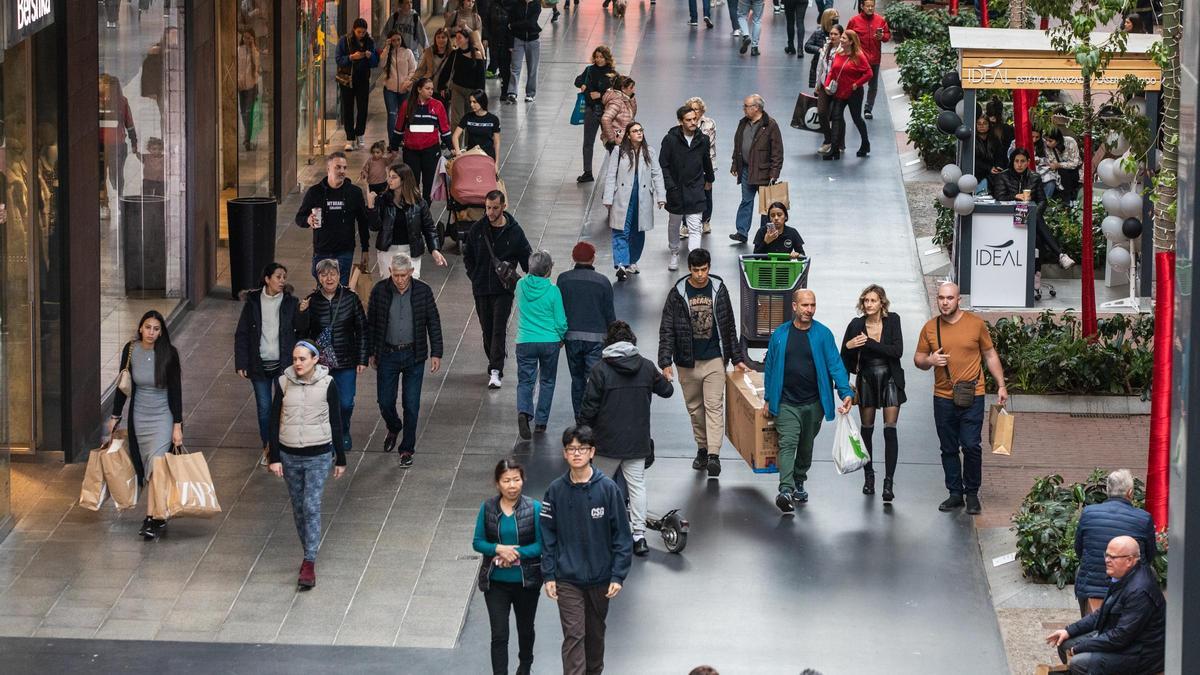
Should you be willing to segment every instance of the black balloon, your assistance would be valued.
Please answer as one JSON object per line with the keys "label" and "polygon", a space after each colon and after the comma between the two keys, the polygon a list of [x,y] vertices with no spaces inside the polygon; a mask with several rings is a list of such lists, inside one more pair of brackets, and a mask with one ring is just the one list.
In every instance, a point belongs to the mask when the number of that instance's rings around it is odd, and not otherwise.
{"label": "black balloon", "polygon": [[961,125],[955,130],[954,135],[960,140],[965,141],[970,139],[972,135],[972,129],[964,124]]}
{"label": "black balloon", "polygon": [[963,96],[963,91],[961,87],[956,85],[954,85],[943,88],[943,101],[948,109],[956,106],[958,102],[962,100]]}
{"label": "black balloon", "polygon": [[942,98],[945,91],[945,88],[939,87],[933,94],[933,99],[938,106],[940,108],[944,110],[951,109],[954,107],[945,105]]}
{"label": "black balloon", "polygon": [[1124,220],[1122,227],[1122,232],[1128,239],[1134,239],[1140,236],[1143,230],[1143,225],[1139,218],[1130,217]]}
{"label": "black balloon", "polygon": [[953,134],[962,123],[962,120],[956,112],[949,110],[939,112],[937,119],[937,126],[940,131],[947,134]]}
{"label": "black balloon", "polygon": [[952,199],[957,196],[961,192],[957,184],[957,183],[945,183],[943,189],[943,194],[948,198]]}
{"label": "black balloon", "polygon": [[944,87],[955,86],[961,86],[961,79],[958,71],[948,71],[943,74],[941,82]]}

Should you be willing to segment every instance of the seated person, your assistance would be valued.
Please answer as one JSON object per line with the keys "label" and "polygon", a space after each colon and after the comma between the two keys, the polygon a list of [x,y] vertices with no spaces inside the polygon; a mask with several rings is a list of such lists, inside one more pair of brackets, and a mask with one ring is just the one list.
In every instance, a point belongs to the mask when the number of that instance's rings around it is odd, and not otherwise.
{"label": "seated person", "polygon": [[1120,469],[1108,474],[1106,485],[1107,499],[1103,502],[1085,506],[1077,524],[1075,534],[1075,549],[1079,562],[1074,587],[1079,603],[1082,617],[1099,608],[1108,588],[1109,576],[1106,572],[1104,554],[1109,543],[1115,536],[1128,535],[1139,540],[1142,564],[1151,564],[1157,552],[1153,519],[1148,512],[1133,505],[1134,478],[1128,469]]}
{"label": "seated person", "polygon": [[768,209],[768,221],[760,226],[755,236],[753,254],[778,253],[788,253],[793,259],[804,255],[804,242],[797,230],[786,225],[788,218],[787,206],[780,202],[773,202]]}
{"label": "seated person", "polygon": [[[1022,148],[1016,148],[1009,159],[1009,167],[989,178],[989,188],[993,197],[999,202],[1025,202],[1036,206],[1031,211],[1031,219],[1036,221],[1038,253],[1049,252],[1056,256],[1061,267],[1066,270],[1076,262],[1066,255],[1043,219],[1042,210],[1045,200],[1042,177],[1030,168],[1030,152]],[[1040,269],[1038,256],[1035,260],[1035,267]],[[1035,291],[1035,296],[1040,297],[1040,289]]]}
{"label": "seated person", "polygon": [[1154,674],[1163,671],[1165,654],[1165,599],[1153,572],[1147,563],[1142,561],[1139,543],[1130,536],[1117,536],[1110,541],[1105,551],[1105,568],[1111,581],[1101,608],[1074,623],[1047,636],[1046,642],[1057,647],[1062,661],[1070,664],[1070,672],[1076,675],[1110,673],[1128,675]]}

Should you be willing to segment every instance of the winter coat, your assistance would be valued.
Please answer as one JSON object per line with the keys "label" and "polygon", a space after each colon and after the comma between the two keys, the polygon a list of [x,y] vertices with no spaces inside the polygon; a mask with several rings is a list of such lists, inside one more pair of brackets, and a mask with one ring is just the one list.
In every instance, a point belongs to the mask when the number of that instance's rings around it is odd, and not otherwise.
{"label": "winter coat", "polygon": [[841,344],[840,355],[847,373],[858,373],[860,360],[863,354],[869,354],[877,358],[881,357],[887,360],[890,377],[897,388],[902,394],[905,386],[904,372],[901,363],[904,348],[901,322],[897,313],[889,312],[882,322],[882,331],[879,342],[869,337],[863,346],[856,349],[849,349],[845,345],[849,340],[867,332],[865,317],[856,317],[849,322]]}
{"label": "winter coat", "polygon": [[818,64],[824,51],[824,47],[829,35],[823,28],[818,28],[812,32],[806,41],[803,48],[803,51],[814,56],[810,59],[809,88],[815,88],[818,82]]}
{"label": "winter coat", "polygon": [[393,239],[395,221],[402,209],[404,214],[404,225],[407,229],[411,257],[417,259],[427,251],[437,251],[441,249],[436,224],[432,219],[428,205],[422,198],[417,203],[396,205],[392,191],[388,190],[376,200],[376,208],[368,210],[369,230],[378,232],[375,242],[375,248],[379,251],[387,251]]}
{"label": "winter coat", "polygon": [[[542,585],[541,558],[543,548],[540,521],[542,503],[522,494],[513,509],[517,530],[517,543],[522,587],[536,589]],[[477,585],[480,591],[486,593],[490,588],[492,574],[497,568],[493,568],[497,545],[500,544],[499,524],[502,513],[500,506],[500,496],[496,495],[484,501],[481,505],[477,519],[473,542],[473,549],[483,556],[477,578]]]}
{"label": "winter coat", "polygon": [[509,6],[504,0],[492,0],[487,15],[487,23],[488,33],[487,38],[492,49],[512,47],[512,36],[509,26]]}
{"label": "winter coat", "polygon": [[[808,334],[815,369],[820,400],[826,422],[834,420],[837,404],[831,384],[835,385],[840,399],[853,395],[846,370],[841,359],[831,331],[823,324],[814,320]],[[789,321],[776,328],[770,339],[764,365],[764,390],[763,397],[767,404],[770,415],[777,416],[783,393],[787,342],[793,322]]]}
{"label": "winter coat", "polygon": [[[443,355],[443,341],[439,310],[431,286],[413,277],[410,287],[414,343],[413,348],[413,360],[420,362],[431,356],[440,359]],[[378,361],[383,355],[386,339],[391,303],[396,288],[390,277],[376,282],[369,296],[366,324],[367,353]]]}
{"label": "winter coat", "polygon": [[[262,336],[262,300],[263,289],[256,289],[244,293],[244,302],[235,333],[234,348],[235,370],[246,371],[251,379],[263,379],[267,377],[260,354],[260,344]],[[278,329],[278,341],[280,361],[284,363],[290,362],[292,352],[298,339],[298,333],[306,324],[301,320],[298,308],[299,300],[286,289],[280,301]]]}
{"label": "winter coat", "polygon": [[[673,364],[685,368],[694,368],[692,320],[685,287],[689,277],[684,276],[669,291],[661,316],[658,352],[658,365],[664,368]],[[744,359],[736,329],[734,314],[727,287],[721,277],[710,274],[708,278],[712,286],[713,298],[714,325],[721,345],[723,363],[741,364]]]}
{"label": "winter coat", "polygon": [[1074,643],[1074,653],[1102,652],[1137,657],[1137,667],[1122,672],[1129,673],[1160,673],[1164,668],[1166,617],[1165,599],[1153,572],[1145,561],[1140,561],[1119,580],[1110,583],[1101,608],[1065,628],[1072,639],[1096,631],[1095,635]]}
{"label": "winter coat", "polygon": [[601,115],[600,133],[602,142],[606,144],[619,144],[623,138],[627,125],[636,118],[637,104],[633,97],[627,95],[619,89],[613,88],[606,91],[602,98],[603,111]]}
{"label": "winter coat", "polygon": [[714,182],[715,177],[709,150],[709,139],[697,129],[689,146],[680,125],[669,130],[663,140],[659,157],[666,194],[666,209],[668,213],[680,215],[704,213],[706,206],[705,184]]}
{"label": "winter coat", "polygon": [[890,28],[886,20],[881,14],[875,13],[869,17],[861,12],[852,17],[846,25],[846,30],[854,30],[859,37],[862,51],[871,66],[878,66],[881,62],[881,42],[876,36],[876,30],[882,29],[883,33],[882,41],[886,42],[891,40]]}
{"label": "winter coat", "polygon": [[1122,497],[1109,497],[1106,501],[1085,507],[1076,526],[1074,541],[1079,564],[1075,580],[1075,593],[1078,598],[1102,598],[1108,590],[1109,580],[1105,567],[1104,555],[1108,543],[1116,536],[1130,536],[1138,540],[1141,550],[1141,560],[1146,563],[1152,562],[1157,552],[1155,529],[1151,515],[1143,509],[1135,507]]}
{"label": "winter coat", "polygon": [[717,159],[716,149],[717,137],[715,120],[707,116],[702,116],[699,121],[698,126],[698,130],[704,134],[709,140],[709,148],[710,160],[715,168]]}
{"label": "winter coat", "polygon": [[543,534],[542,574],[546,581],[563,581],[582,588],[608,585],[614,582],[623,584],[631,564],[633,542],[623,493],[619,486],[593,466],[591,480],[578,484],[572,483],[569,472],[555,479],[548,488],[543,498],[540,520]]}
{"label": "winter coat", "polygon": [[[112,416],[121,418],[127,399],[130,403],[131,413],[126,423],[128,434],[127,441],[129,445],[130,454],[140,484],[144,483],[148,467],[143,466],[136,433],[136,416],[132,414],[133,402],[137,395],[138,387],[135,382],[128,397],[119,389],[115,390],[112,407]],[[178,352],[172,345],[170,359],[165,372],[166,383],[164,383],[168,396],[168,407],[174,423],[181,424],[183,420],[182,405],[181,364]],[[122,350],[122,354],[118,368],[120,372],[130,367],[130,343],[126,343]]]}
{"label": "winter coat", "polygon": [[[575,78],[574,83],[576,88],[586,85],[585,97],[588,107],[592,108],[597,114],[602,114],[604,105],[603,94],[610,90],[617,74],[614,68],[610,66],[597,67],[593,64],[586,67],[580,75]],[[600,93],[600,98],[591,98],[590,93]]]}
{"label": "winter coat", "polygon": [[316,290],[308,296],[310,301],[308,309],[300,314],[303,329],[299,333],[314,344],[324,329],[332,324],[331,340],[339,369],[368,364],[367,339],[365,328],[365,317],[361,300],[354,292],[344,286],[338,286],[332,299],[327,299],[321,290]]}
{"label": "winter coat", "polygon": [[514,0],[509,6],[509,30],[513,38],[528,42],[537,40],[542,29],[538,21],[541,9],[541,4],[539,0]]}
{"label": "winter coat", "polygon": [[1040,204],[1046,201],[1042,178],[1033,170],[1027,169],[1019,174],[1010,168],[996,174],[991,175],[988,180],[989,191],[998,202],[1014,202],[1016,195],[1027,189],[1031,191],[1030,203]]}
{"label": "winter coat", "polygon": [[408,89],[400,86],[404,82],[412,79],[417,67],[416,59],[411,49],[403,47],[393,50],[391,44],[386,44],[380,54],[380,62],[384,66],[380,81],[383,87],[387,90],[395,93],[408,94]]}
{"label": "winter coat", "polygon": [[853,58],[840,51],[834,55],[823,85],[826,91],[829,91],[831,82],[837,81],[836,91],[832,93],[833,98],[844,101],[849,99],[857,88],[863,87],[872,77],[871,67],[864,59],[861,54]]}
{"label": "winter coat", "polygon": [[517,333],[514,343],[560,343],[568,328],[560,290],[547,278],[529,274],[520,279],[516,285],[515,292],[518,310]]}
{"label": "winter coat", "polygon": [[442,67],[453,48],[448,45],[444,54],[438,54],[435,47],[428,48],[423,51],[418,61],[416,72],[414,74],[414,81],[423,77],[427,77],[436,82],[441,72]]}
{"label": "winter coat", "polygon": [[[403,147],[412,150],[424,150],[440,146],[450,147],[450,137],[451,129],[444,104],[438,98],[430,98],[426,103],[421,103],[410,96],[401,105],[397,115],[395,131],[400,134]],[[407,115],[411,103],[415,108],[412,117],[411,126]],[[433,130],[414,131],[412,127],[427,127]]]}
{"label": "winter coat", "polygon": [[[630,159],[621,156],[621,148],[619,145],[611,150],[604,185],[604,192],[602,203],[609,207],[609,227],[614,230],[624,230],[627,215],[634,187],[635,166]],[[644,161],[637,167],[638,185],[638,209],[637,220],[638,230],[644,232],[654,229],[654,208],[657,203],[666,201],[666,192],[662,172],[655,150],[647,145],[645,149],[649,156],[649,162]]]}
{"label": "winter coat", "polygon": [[[379,56],[372,38],[367,34],[360,41],[352,33],[343,37],[337,44],[335,55],[336,64],[341,68],[350,67],[352,75],[352,88],[370,87],[370,71],[379,65]],[[350,59],[350,55],[359,51],[369,51],[369,57],[355,61]]]}
{"label": "winter coat", "polygon": [[330,187],[327,176],[306,191],[294,221],[297,226],[309,229],[308,218],[314,208],[322,208],[321,228],[312,228],[313,254],[334,256],[354,251],[356,226],[362,252],[368,251],[368,220],[363,192],[347,178],[338,188]]}
{"label": "winter coat", "polygon": [[280,452],[286,450],[290,454],[313,456],[324,454],[328,445],[333,444],[336,465],[345,466],[345,435],[341,433],[340,408],[336,383],[325,366],[317,364],[310,379],[302,379],[297,376],[293,366],[289,366],[275,382],[269,427],[270,431],[269,458],[272,463],[280,462]]}
{"label": "winter coat", "polygon": [[560,274],[556,284],[562,297],[563,307],[567,318],[568,330],[563,340],[577,340],[593,342],[603,342],[609,325],[616,319],[614,309],[612,284],[608,277],[595,271],[594,266],[577,263],[574,268]]}
{"label": "winter coat", "polygon": [[652,393],[664,398],[671,398],[674,390],[672,383],[666,379],[650,360],[640,355],[637,347],[629,342],[617,342],[604,348],[601,361],[594,366],[589,374],[580,410],[580,423],[591,427],[595,433],[596,455],[618,459],[637,459],[649,457],[652,451],[650,418]]}
{"label": "winter coat", "polygon": [[521,227],[512,215],[506,211],[504,215],[505,225],[497,231],[491,224],[486,215],[470,227],[464,240],[461,244],[464,268],[472,284],[472,294],[478,296],[513,294],[513,290],[505,289],[495,272],[487,243],[490,239],[496,259],[516,263],[527,273],[531,247]]}
{"label": "winter coat", "polygon": [[[752,140],[750,159],[747,175],[748,183],[755,186],[768,185],[779,178],[782,167],[784,154],[782,139],[779,127],[775,120],[764,111],[761,119],[761,123]],[[745,127],[750,124],[749,118],[743,117],[739,123],[733,139],[732,170],[738,174],[738,184],[742,183],[740,169],[743,165],[742,152],[742,138]]]}

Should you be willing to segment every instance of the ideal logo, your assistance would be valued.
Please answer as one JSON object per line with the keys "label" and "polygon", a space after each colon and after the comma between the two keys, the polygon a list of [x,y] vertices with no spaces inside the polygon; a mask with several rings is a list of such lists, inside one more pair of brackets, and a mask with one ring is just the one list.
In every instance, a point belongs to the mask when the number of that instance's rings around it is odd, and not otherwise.
{"label": "ideal logo", "polygon": [[998,245],[985,245],[976,252],[976,264],[980,266],[1015,267],[1019,268],[1024,266],[1022,259],[1021,251],[1013,249],[1014,240],[1010,240]]}
{"label": "ideal logo", "polygon": [[599,519],[605,517],[605,508],[602,506],[598,507],[593,507],[591,510],[591,517],[594,519]]}

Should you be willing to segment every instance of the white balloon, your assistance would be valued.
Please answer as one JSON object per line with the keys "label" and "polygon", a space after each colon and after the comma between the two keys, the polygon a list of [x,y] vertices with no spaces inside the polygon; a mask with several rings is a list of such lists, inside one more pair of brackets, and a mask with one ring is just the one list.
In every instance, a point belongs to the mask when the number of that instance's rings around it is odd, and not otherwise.
{"label": "white balloon", "polygon": [[954,199],[953,208],[954,212],[960,215],[968,215],[973,212],[975,204],[973,196],[970,194],[960,192]]}
{"label": "white balloon", "polygon": [[1125,272],[1129,270],[1132,263],[1132,257],[1128,249],[1120,246],[1117,246],[1110,249],[1107,254],[1107,262],[1110,268],[1117,272]]}
{"label": "white balloon", "polygon": [[1124,166],[1125,161],[1125,157],[1114,160],[1113,169],[1114,178],[1118,181],[1119,184],[1129,183],[1133,180],[1135,176],[1133,172],[1126,170]]}
{"label": "white balloon", "polygon": [[942,191],[938,191],[937,195],[937,199],[940,204],[944,207],[948,209],[953,208],[954,202],[954,197],[947,197]]}
{"label": "white balloon", "polygon": [[1102,203],[1106,213],[1114,215],[1120,215],[1122,210],[1122,199],[1124,192],[1119,189],[1112,188],[1104,191],[1102,198]]}
{"label": "white balloon", "polygon": [[1125,236],[1122,230],[1124,219],[1118,215],[1108,215],[1102,220],[1101,227],[1103,234],[1107,239],[1115,244],[1119,244],[1129,240]]}
{"label": "white balloon", "polygon": [[944,166],[941,172],[941,177],[944,183],[957,183],[958,179],[962,177],[963,173],[960,167],[955,164],[949,164]]}
{"label": "white balloon", "polygon": [[972,194],[974,193],[978,186],[978,181],[974,175],[970,174],[965,174],[958,179],[957,184],[961,192]]}
{"label": "white balloon", "polygon": [[958,103],[956,104],[955,109],[956,114],[958,115],[960,119],[966,120],[968,119],[964,116],[965,104],[965,99],[960,99]]}
{"label": "white balloon", "polygon": [[1110,187],[1117,187],[1123,185],[1124,181],[1122,181],[1114,163],[1109,165],[1098,168],[1098,174],[1104,184]]}
{"label": "white balloon", "polygon": [[1113,134],[1106,144],[1115,152],[1119,154],[1124,153],[1129,149],[1130,145],[1129,141],[1124,137],[1118,134]]}
{"label": "white balloon", "polygon": [[1121,195],[1120,205],[1121,215],[1126,218],[1142,218],[1143,198],[1139,193],[1132,190]]}

